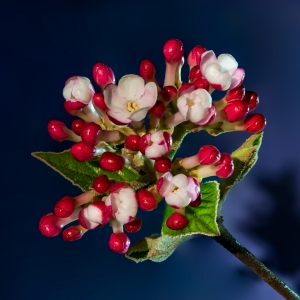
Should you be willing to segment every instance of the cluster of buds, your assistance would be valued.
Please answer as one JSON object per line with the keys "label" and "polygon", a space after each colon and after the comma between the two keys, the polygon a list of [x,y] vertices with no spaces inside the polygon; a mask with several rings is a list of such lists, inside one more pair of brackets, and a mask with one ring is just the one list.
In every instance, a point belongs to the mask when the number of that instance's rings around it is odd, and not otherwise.
{"label": "cluster of buds", "polygon": [[[153,63],[148,58],[141,62],[138,75],[131,74],[123,76],[116,85],[113,70],[102,63],[97,63],[92,70],[94,82],[102,89],[97,93],[89,79],[79,76],[73,76],[66,81],[63,93],[65,110],[70,114],[79,118],[73,121],[70,129],[61,121],[51,120],[48,125],[48,132],[53,139],[60,142],[67,140],[75,142],[69,150],[75,160],[82,162],[97,161],[100,168],[110,174],[122,171],[127,165],[136,169],[135,156],[143,157],[156,176],[156,181],[146,183],[145,188],[135,190],[130,182],[118,182],[106,175],[101,175],[94,178],[89,190],[76,197],[65,196],[56,203],[53,213],[48,213],[41,218],[39,228],[42,234],[49,237],[57,236],[67,224],[77,220],[78,224],[67,228],[61,233],[65,241],[74,241],[80,239],[85,232],[110,224],[113,232],[110,237],[108,245],[116,253],[125,253],[131,243],[125,231],[131,233],[139,231],[143,221],[137,217],[138,209],[148,212],[154,210],[162,199],[175,210],[165,223],[172,230],[182,230],[190,224],[185,214],[186,208],[201,209],[201,197],[200,184],[203,177],[214,176],[224,179],[232,175],[234,166],[231,156],[227,153],[221,153],[216,147],[209,145],[202,146],[196,155],[171,162],[172,134],[175,127],[182,123],[191,130],[195,128],[204,130],[217,126],[223,131],[237,131],[258,132],[263,130],[266,124],[266,118],[260,114],[247,114],[256,108],[259,102],[256,92],[246,91],[243,83],[245,74],[244,70],[238,67],[237,61],[229,54],[216,55],[202,46],[195,46],[190,52],[187,59],[190,70],[187,82],[181,82],[181,68],[184,62],[184,50],[182,42],[176,39],[171,39],[166,42],[163,48],[166,66],[164,83],[161,87],[155,78],[156,70]],[[222,99],[213,101],[212,94],[214,90],[227,91]]]}

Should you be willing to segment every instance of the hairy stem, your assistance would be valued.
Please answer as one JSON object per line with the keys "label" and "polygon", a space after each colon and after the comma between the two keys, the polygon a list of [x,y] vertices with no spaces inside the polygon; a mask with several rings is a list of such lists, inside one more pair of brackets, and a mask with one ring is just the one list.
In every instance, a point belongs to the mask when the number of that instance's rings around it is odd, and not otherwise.
{"label": "hairy stem", "polygon": [[293,300],[300,299],[300,296],[295,293],[291,288],[280,279],[259,260],[233,237],[223,225],[223,221],[220,217],[218,220],[218,224],[220,232],[220,236],[215,237],[215,240],[230,252],[234,255],[247,266],[263,280],[271,286],[275,290],[286,299]]}

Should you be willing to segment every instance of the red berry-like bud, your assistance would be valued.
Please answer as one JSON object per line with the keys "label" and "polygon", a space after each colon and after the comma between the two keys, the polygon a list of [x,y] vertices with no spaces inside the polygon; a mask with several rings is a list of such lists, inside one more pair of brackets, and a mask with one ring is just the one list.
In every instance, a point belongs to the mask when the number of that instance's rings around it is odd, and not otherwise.
{"label": "red berry-like bud", "polygon": [[192,83],[199,89],[206,89],[204,90],[209,91],[210,84],[209,83],[205,78],[201,78],[196,80]]}
{"label": "red berry-like bud", "polygon": [[80,142],[75,144],[70,148],[70,152],[73,157],[77,160],[81,162],[84,162],[89,160],[93,158],[95,154],[96,150],[93,146],[86,145],[84,142]]}
{"label": "red berry-like bud", "polygon": [[265,128],[266,124],[266,118],[261,114],[254,114],[246,117],[246,118],[244,121],[245,126],[245,130],[248,132],[254,133],[262,131]]}
{"label": "red berry-like bud", "polygon": [[104,112],[108,111],[108,108],[104,100],[104,95],[101,93],[95,93],[92,99],[93,100],[93,104],[97,107]]}
{"label": "red berry-like bud", "polygon": [[59,217],[64,218],[68,217],[74,212],[75,208],[75,199],[67,196],[65,196],[59,200],[56,204],[54,208],[54,214]]}
{"label": "red berry-like bud", "polygon": [[101,132],[101,126],[93,122],[86,122],[82,130],[81,137],[83,142],[87,145],[91,146],[95,146],[97,143],[97,138],[100,132]]}
{"label": "red berry-like bud", "polygon": [[226,97],[225,98],[227,102],[235,101],[238,100],[242,100],[245,95],[245,88],[244,84],[242,84],[237,87],[233,89],[227,91]]}
{"label": "red berry-like bud", "polygon": [[188,64],[192,69],[195,65],[199,65],[200,63],[202,54],[208,50],[205,47],[198,45],[194,47],[190,52],[187,59]]}
{"label": "red berry-like bud", "polygon": [[176,212],[175,212],[167,219],[166,223],[167,227],[173,230],[181,230],[188,226],[189,222],[188,218]]}
{"label": "red berry-like bud", "polygon": [[98,193],[103,193],[107,192],[111,185],[111,183],[107,176],[108,175],[102,174],[104,175],[97,176],[94,180],[92,186]]}
{"label": "red berry-like bud", "polygon": [[48,124],[47,128],[48,130],[49,135],[55,140],[59,142],[63,141],[68,138],[69,134],[66,131],[66,126],[63,122],[56,120],[51,120]]}
{"label": "red berry-like bud", "polygon": [[125,187],[129,187],[129,185],[124,182],[118,182],[114,183],[111,187],[110,186],[109,193],[117,192],[116,191],[120,190],[120,189]]}
{"label": "red berry-like bud", "polygon": [[156,71],[155,67],[151,61],[147,59],[145,59],[140,63],[139,72],[140,76],[146,81],[154,80],[155,78]]}
{"label": "red berry-like bud", "polygon": [[142,225],[142,220],[139,218],[135,218],[134,220],[128,223],[124,224],[124,227],[126,231],[130,233],[134,233],[139,231]]}
{"label": "red berry-like bud", "polygon": [[63,239],[68,242],[74,241],[78,240],[82,238],[83,234],[82,230],[81,230],[76,226],[72,226],[65,229],[62,234]]}
{"label": "red berry-like bud", "polygon": [[167,153],[168,152],[171,150],[172,146],[172,135],[168,132],[163,132],[163,137],[164,137],[167,149]]}
{"label": "red berry-like bud", "polygon": [[232,158],[228,153],[221,153],[221,155],[220,159],[217,163],[213,164],[218,167],[218,170],[216,171],[216,175],[221,178],[227,178],[232,175],[232,174],[234,170],[234,166]]}
{"label": "red berry-like bud", "polygon": [[165,106],[161,101],[157,101],[153,107],[149,110],[149,113],[153,114],[155,117],[160,119],[161,118],[165,115],[166,111],[166,107]]}
{"label": "red berry-like bud", "polygon": [[242,119],[246,116],[249,111],[248,103],[247,105],[245,102],[238,100],[234,101],[232,101],[228,103],[224,109],[227,119],[228,122],[232,123],[238,121]]}
{"label": "red berry-like bud", "polygon": [[96,83],[103,89],[109,84],[111,83],[115,83],[115,77],[113,72],[112,69],[103,63],[96,63],[93,68],[93,77]]}
{"label": "red berry-like bud", "polygon": [[83,128],[85,124],[86,123],[82,120],[78,119],[73,121],[71,127],[72,125],[72,129],[75,134],[79,136],[80,136]]}
{"label": "red berry-like bud", "polygon": [[194,208],[199,207],[202,202],[202,194],[200,193],[196,200],[193,201],[189,203],[189,206]]}
{"label": "red berry-like bud", "polygon": [[154,210],[157,206],[157,202],[152,193],[144,189],[142,189],[137,192],[137,198],[139,207],[144,211],[148,212]]}
{"label": "red berry-like bud", "polygon": [[194,84],[190,83],[183,83],[180,88],[178,92],[178,97],[180,97],[182,93],[188,89],[189,89],[189,92],[191,92],[197,89],[197,88]]}
{"label": "red berry-like bud", "polygon": [[158,159],[157,159],[154,164],[154,169],[159,172],[164,173],[169,172],[171,169],[172,163],[170,159],[166,157],[162,157]]}
{"label": "red berry-like bud", "polygon": [[149,144],[150,142],[151,135],[150,133],[146,133],[148,134],[144,134],[140,139],[139,144],[139,150],[144,156],[145,154],[145,150]]}
{"label": "red berry-like bud", "polygon": [[245,94],[244,98],[241,100],[248,104],[250,113],[252,111],[258,106],[259,102],[259,98],[257,93],[251,91],[247,91]]}
{"label": "red berry-like bud", "polygon": [[199,151],[198,154],[199,163],[202,165],[208,165],[217,163],[220,159],[221,155],[219,151],[215,146],[209,145],[204,145],[206,146],[202,146]]}
{"label": "red berry-like bud", "polygon": [[183,45],[181,41],[177,39],[169,39],[164,45],[163,49],[163,53],[165,57],[165,60],[170,63],[175,62],[180,62],[184,54],[184,50]]}
{"label": "red berry-like bud", "polygon": [[61,231],[61,226],[60,226],[58,221],[59,219],[57,216],[52,213],[48,213],[41,218],[39,224],[39,229],[40,231],[44,236],[51,237],[57,236]]}
{"label": "red berry-like bud", "polygon": [[201,72],[200,67],[199,65],[195,65],[190,71],[189,76],[189,81],[192,83],[197,80],[202,78],[203,76]]}
{"label": "red berry-like bud", "polygon": [[112,233],[109,240],[109,246],[111,250],[117,253],[123,254],[126,253],[130,245],[130,241],[128,237],[125,233],[121,232],[123,233]]}
{"label": "red berry-like bud", "polygon": [[161,95],[164,101],[168,103],[175,99],[177,95],[177,89],[173,86],[165,86],[161,91]]}
{"label": "red berry-like bud", "polygon": [[79,101],[73,100],[75,101],[67,100],[65,102],[67,107],[69,107],[69,109],[74,110],[78,110],[87,106],[88,105]]}
{"label": "red berry-like bud", "polygon": [[126,148],[132,151],[139,151],[139,148],[140,136],[136,135],[129,135],[125,140],[125,148]]}
{"label": "red berry-like bud", "polygon": [[101,156],[99,161],[99,165],[102,169],[107,171],[114,172],[120,171],[124,167],[125,163],[125,159],[123,157],[111,152],[104,152]]}

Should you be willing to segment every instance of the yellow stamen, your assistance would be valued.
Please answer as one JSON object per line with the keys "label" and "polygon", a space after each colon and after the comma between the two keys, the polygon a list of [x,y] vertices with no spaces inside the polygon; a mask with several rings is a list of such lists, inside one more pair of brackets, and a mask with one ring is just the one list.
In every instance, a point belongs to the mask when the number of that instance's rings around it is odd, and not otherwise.
{"label": "yellow stamen", "polygon": [[189,98],[187,101],[187,105],[190,107],[194,105],[194,104]]}
{"label": "yellow stamen", "polygon": [[179,188],[176,188],[172,193],[176,194],[178,192]]}
{"label": "yellow stamen", "polygon": [[138,106],[137,102],[133,101],[135,102],[128,101],[127,104],[127,108],[129,112],[134,112],[138,110],[139,110],[139,106]]}

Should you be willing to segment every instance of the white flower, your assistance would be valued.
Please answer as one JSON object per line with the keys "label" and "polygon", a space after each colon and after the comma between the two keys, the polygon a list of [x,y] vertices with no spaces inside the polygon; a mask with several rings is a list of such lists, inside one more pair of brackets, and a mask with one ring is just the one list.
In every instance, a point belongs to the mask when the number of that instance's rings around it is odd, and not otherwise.
{"label": "white flower", "polygon": [[234,57],[229,54],[221,54],[216,58],[215,54],[212,50],[204,52],[201,57],[200,68],[203,75],[208,81],[212,87],[218,90],[223,90],[232,89],[240,85],[243,80],[245,75],[245,71],[241,68],[237,68],[238,64]]}
{"label": "white flower", "polygon": [[155,82],[150,82],[145,85],[144,81],[141,77],[136,75],[131,74],[123,76],[119,81],[118,85],[110,84],[105,88],[104,93],[104,100],[106,104],[109,109],[107,114],[118,121],[122,123],[129,123],[133,121],[139,121],[144,119],[149,109],[154,106],[157,99],[157,88]]}
{"label": "white flower", "polygon": [[190,121],[199,125],[204,125],[212,121],[216,112],[215,106],[212,103],[212,99],[210,95],[206,90],[202,89],[197,89],[191,92],[190,93],[188,88],[187,92],[184,91],[178,99],[177,102],[177,106],[182,117],[186,120],[190,120]]}

